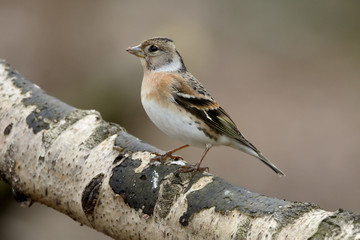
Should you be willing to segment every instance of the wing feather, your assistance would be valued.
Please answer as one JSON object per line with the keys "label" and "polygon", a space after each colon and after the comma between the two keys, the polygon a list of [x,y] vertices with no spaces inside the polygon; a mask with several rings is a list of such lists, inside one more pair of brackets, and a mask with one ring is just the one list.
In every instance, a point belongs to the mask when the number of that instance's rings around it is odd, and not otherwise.
{"label": "wing feather", "polygon": [[246,146],[252,149],[257,152],[260,151],[246,139],[237,128],[236,124],[233,121],[223,108],[221,108],[218,104],[198,81],[191,75],[184,77],[189,80],[187,81],[183,78],[176,78],[176,84],[173,85],[173,89],[172,94],[174,101],[193,115],[197,118],[200,119],[212,129],[220,134],[224,134],[229,137],[237,140]]}

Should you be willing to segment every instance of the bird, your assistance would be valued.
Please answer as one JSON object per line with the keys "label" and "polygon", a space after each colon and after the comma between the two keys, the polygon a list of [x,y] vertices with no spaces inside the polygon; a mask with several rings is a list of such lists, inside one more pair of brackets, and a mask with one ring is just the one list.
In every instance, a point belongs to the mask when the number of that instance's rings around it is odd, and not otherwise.
{"label": "bird", "polygon": [[224,145],[234,148],[258,158],[280,176],[286,175],[265,157],[238,129],[235,123],[225,111],[214,99],[203,86],[187,69],[181,56],[174,43],[174,41],[166,37],[154,37],[144,41],[138,45],[126,49],[127,52],[138,57],[143,68],[143,78],[141,88],[141,101],[144,109],[151,121],[161,130],[168,135],[186,144],[160,155],[158,154],[160,160],[169,158],[174,159],[179,157],[172,154],[189,146],[199,147],[205,149],[200,160],[193,166],[185,166],[181,169],[185,172],[195,172],[209,170],[200,166],[202,161],[212,146]]}

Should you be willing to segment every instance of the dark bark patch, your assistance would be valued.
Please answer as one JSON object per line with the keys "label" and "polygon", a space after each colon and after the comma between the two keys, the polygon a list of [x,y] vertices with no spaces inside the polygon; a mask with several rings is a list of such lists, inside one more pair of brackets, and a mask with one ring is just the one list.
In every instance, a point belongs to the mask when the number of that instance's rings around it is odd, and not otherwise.
{"label": "dark bark patch", "polygon": [[130,158],[125,158],[124,161],[113,169],[113,173],[110,179],[110,185],[114,192],[120,195],[128,205],[136,210],[141,209],[144,214],[152,215],[154,210],[155,205],[158,198],[159,191],[159,187],[164,177],[173,172],[179,167],[175,165],[157,165],[159,166],[152,165],[144,169],[141,173],[136,173],[134,170],[141,165],[141,160],[134,160]]}
{"label": "dark bark patch", "polygon": [[122,128],[118,125],[113,123],[109,123],[103,122],[104,123],[99,126],[98,126],[85,142],[85,145],[90,149],[94,148],[95,147],[109,137],[113,135],[122,130]]}
{"label": "dark bark patch", "polygon": [[113,164],[114,165],[121,161],[121,160],[125,158],[125,154],[119,153],[119,155],[114,159]]}
{"label": "dark bark patch", "polygon": [[55,98],[46,94],[43,90],[36,85],[32,83],[27,80],[15,70],[8,65],[7,69],[12,80],[15,86],[21,89],[22,93],[24,94],[31,91],[30,97],[24,98],[22,101],[26,107],[30,105],[36,106],[36,109],[29,114],[26,119],[28,126],[32,129],[35,134],[45,129],[49,129],[49,123],[58,121],[77,109],[71,106],[66,104]]}
{"label": "dark bark patch", "polygon": [[17,202],[19,202],[22,207],[29,207],[31,206],[33,202],[32,199],[21,191],[13,187],[12,189],[12,193],[14,198]]}
{"label": "dark bark patch", "polygon": [[85,188],[82,194],[82,206],[83,210],[87,217],[91,219],[93,215],[96,204],[98,199],[100,188],[102,184],[104,176],[104,174],[100,173],[89,182]]}
{"label": "dark bark patch", "polygon": [[23,103],[26,105],[35,105],[38,107],[27,116],[26,121],[28,125],[32,129],[35,134],[43,130],[46,130],[50,128],[50,122],[56,122],[65,117],[76,110],[72,107],[61,102],[57,99],[47,95],[41,90],[41,92],[34,93],[31,97],[23,99]]}
{"label": "dark bark patch", "polygon": [[9,135],[11,132],[13,125],[13,123],[10,123],[4,130],[4,135]]}
{"label": "dark bark patch", "polygon": [[2,179],[11,186],[15,186],[16,184],[19,180],[17,176],[17,172],[15,168],[16,164],[16,160],[14,157],[15,153],[18,151],[17,147],[13,144],[11,143],[7,148],[5,153],[3,157],[3,161],[1,166],[0,167],[0,175],[1,179]]}
{"label": "dark bark patch", "polygon": [[202,210],[215,207],[215,211],[224,214],[228,211],[231,211],[237,209],[241,212],[253,216],[258,216],[272,213],[280,207],[282,207],[290,203],[286,201],[272,198],[261,195],[257,193],[251,192],[243,188],[231,184],[220,178],[215,177],[213,181],[200,190],[191,193],[187,195],[188,205],[187,211],[180,217],[179,222],[184,226],[188,225],[192,215],[201,211]]}
{"label": "dark bark patch", "polygon": [[122,148],[124,152],[130,152],[147,151],[153,153],[155,153],[164,154],[165,152],[147,143],[146,143],[139,139],[124,131],[120,131],[122,132],[119,132],[114,144],[117,147]]}

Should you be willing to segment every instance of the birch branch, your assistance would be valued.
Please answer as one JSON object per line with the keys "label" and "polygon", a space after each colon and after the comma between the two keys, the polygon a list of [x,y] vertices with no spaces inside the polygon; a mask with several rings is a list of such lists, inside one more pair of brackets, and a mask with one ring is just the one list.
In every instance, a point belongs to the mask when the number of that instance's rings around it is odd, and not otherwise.
{"label": "birch branch", "polygon": [[162,151],[132,136],[117,124],[105,122],[97,111],[76,109],[47,94],[37,86],[26,80],[4,61],[0,61],[0,176],[13,188],[16,198],[25,205],[38,202],[51,207],[82,223],[116,239],[324,239],[360,239],[360,218],[358,214],[347,211],[328,212],[311,203],[291,202],[267,197],[236,186],[208,173],[182,173],[177,170],[187,162],[180,161],[169,161],[162,163],[150,161],[155,152],[162,153]]}

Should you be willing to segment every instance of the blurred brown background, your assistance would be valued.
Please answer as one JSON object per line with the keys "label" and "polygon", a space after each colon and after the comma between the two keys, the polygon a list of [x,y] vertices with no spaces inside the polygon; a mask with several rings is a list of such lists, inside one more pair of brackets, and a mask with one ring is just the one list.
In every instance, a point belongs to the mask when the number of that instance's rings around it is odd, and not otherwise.
{"label": "blurred brown background", "polygon": [[[28,79],[58,98],[78,108],[99,110],[105,120],[119,123],[134,135],[164,150],[179,146],[179,142],[164,135],[152,124],[143,111],[140,101],[140,90],[142,71],[139,60],[125,52],[126,47],[140,43],[144,39],[155,36],[167,36],[174,40],[188,68],[206,87],[231,116],[243,133],[272,161],[288,175],[284,178],[280,178],[258,160],[241,152],[225,147],[212,148],[204,162],[211,172],[233,183],[266,195],[288,200],[313,202],[330,211],[340,208],[360,212],[360,5],[357,1],[260,1],[180,1],[174,2],[164,1],[44,1],[8,1],[0,0],[0,57],[5,59]],[[2,239],[110,239],[86,227],[82,227],[71,219],[47,207],[37,204],[28,209],[22,209],[12,199],[7,187],[3,182],[0,186],[0,233]],[[191,148],[180,152],[185,159],[193,163],[199,160],[203,150]]]}

